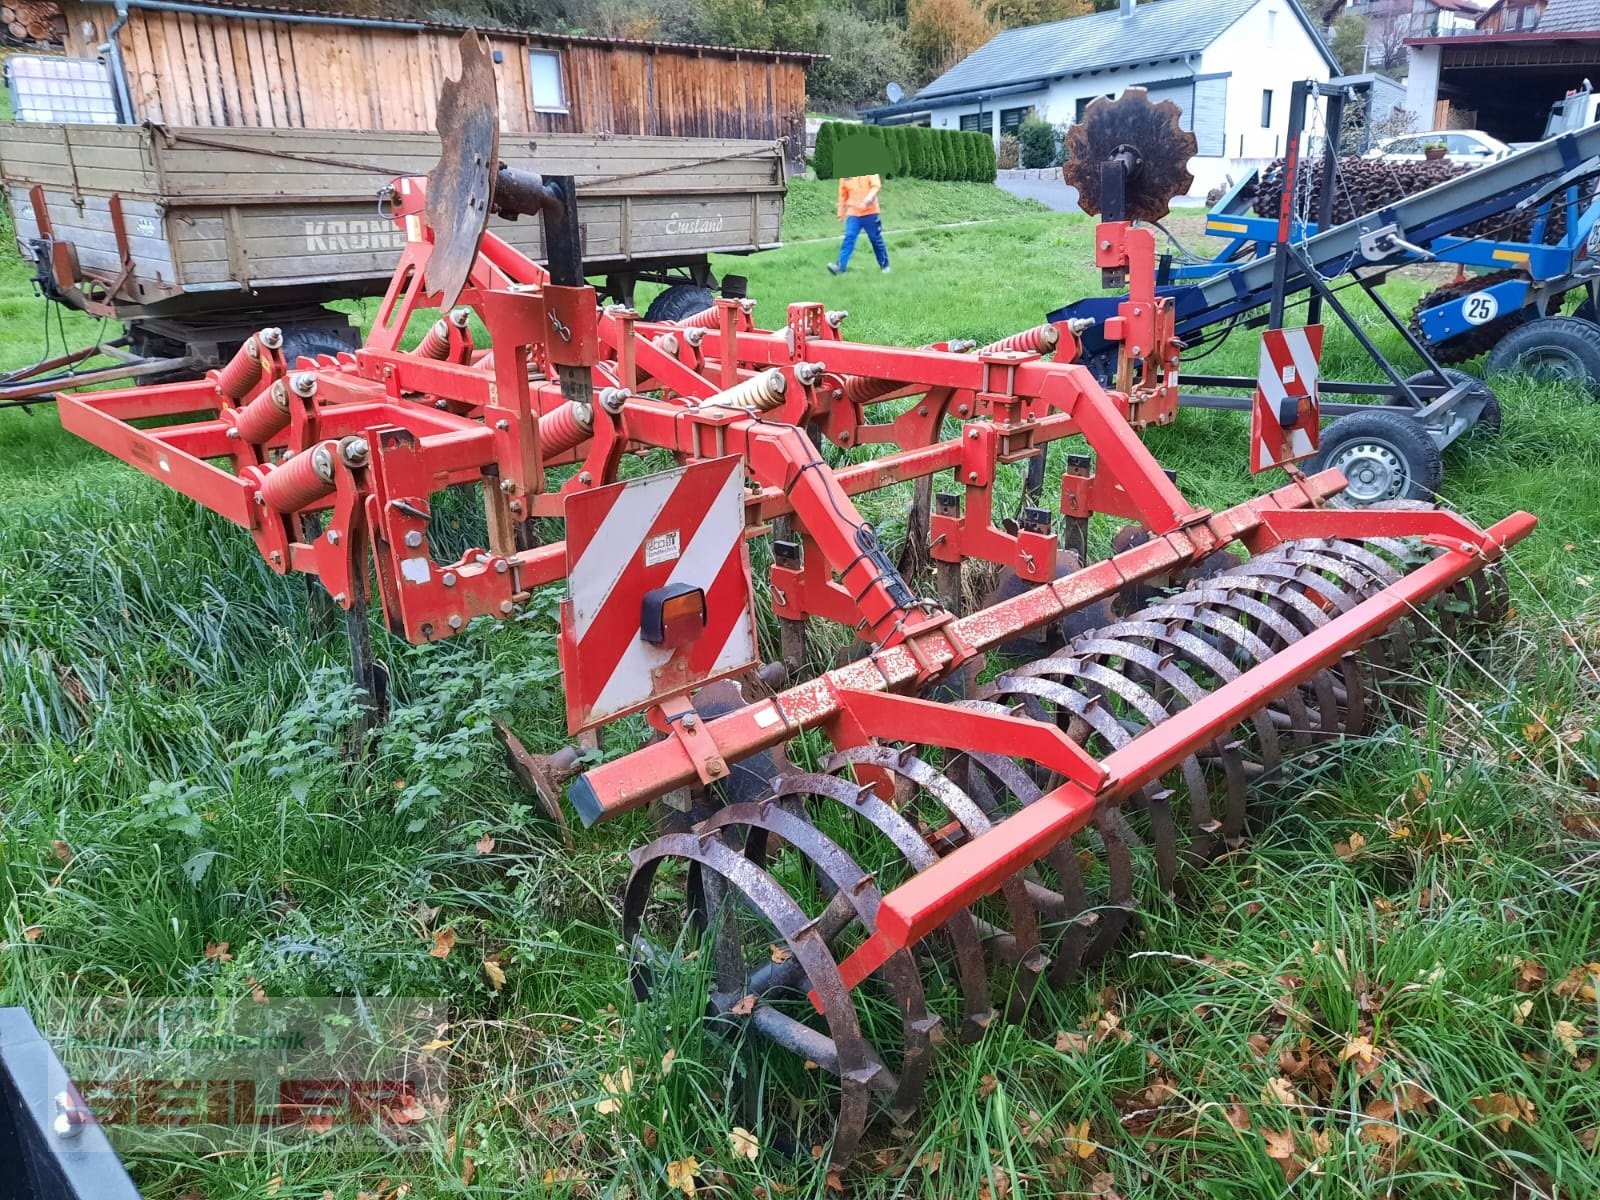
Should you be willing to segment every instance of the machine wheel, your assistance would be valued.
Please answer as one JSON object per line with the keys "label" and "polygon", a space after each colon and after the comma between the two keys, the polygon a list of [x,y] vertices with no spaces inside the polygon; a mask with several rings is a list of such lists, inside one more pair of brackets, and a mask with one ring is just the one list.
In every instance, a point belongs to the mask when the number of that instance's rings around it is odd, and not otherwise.
{"label": "machine wheel", "polygon": [[283,352],[285,361],[292,367],[299,357],[315,358],[320,355],[336,355],[352,351],[354,347],[349,339],[340,335],[338,330],[326,327],[304,326],[283,329]]}
{"label": "machine wheel", "polygon": [[1350,414],[1334,422],[1323,433],[1319,452],[1314,461],[1316,469],[1341,468],[1350,483],[1343,495],[1352,505],[1364,506],[1399,500],[1431,500],[1443,477],[1441,452],[1418,422],[1406,413],[1378,408],[1371,412]]}
{"label": "machine wheel", "polygon": [[[1452,384],[1464,382],[1470,383],[1472,392],[1482,396],[1483,404],[1478,417],[1472,428],[1477,429],[1490,436],[1498,436],[1502,428],[1502,417],[1500,404],[1496,395],[1487,384],[1466,372],[1455,368],[1442,367],[1441,372]],[[1433,373],[1425,369],[1407,378],[1407,384],[1427,383]]]}
{"label": "machine wheel", "polygon": [[646,321],[663,321],[680,320],[711,307],[715,298],[709,288],[691,284],[678,284],[669,287],[653,299],[643,316]]}
{"label": "machine wheel", "polygon": [[1541,318],[1527,323],[1502,338],[1489,357],[1486,365],[1489,372],[1514,373],[1538,380],[1569,382],[1584,387],[1592,394],[1600,396],[1600,326],[1581,318],[1561,316]]}

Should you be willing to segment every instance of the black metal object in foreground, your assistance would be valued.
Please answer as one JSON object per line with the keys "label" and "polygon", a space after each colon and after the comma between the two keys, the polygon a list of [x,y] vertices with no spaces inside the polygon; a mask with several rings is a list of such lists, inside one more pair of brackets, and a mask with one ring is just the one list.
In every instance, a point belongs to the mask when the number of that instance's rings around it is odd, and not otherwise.
{"label": "black metal object in foreground", "polygon": [[84,1109],[61,1062],[23,1008],[0,1008],[0,1200],[139,1200],[139,1196],[104,1133]]}

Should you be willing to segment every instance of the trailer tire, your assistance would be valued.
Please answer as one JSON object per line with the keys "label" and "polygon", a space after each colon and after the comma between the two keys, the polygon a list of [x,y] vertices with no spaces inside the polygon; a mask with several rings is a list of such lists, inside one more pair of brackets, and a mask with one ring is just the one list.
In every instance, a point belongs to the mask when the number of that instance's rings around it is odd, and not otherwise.
{"label": "trailer tire", "polygon": [[[1471,384],[1472,393],[1481,395],[1483,401],[1478,418],[1471,427],[1490,436],[1498,436],[1502,430],[1502,413],[1498,397],[1487,384],[1466,372],[1456,368],[1442,367],[1441,374],[1453,384],[1464,382]],[[1433,372],[1425,370],[1406,378],[1408,384],[1426,383]]]}
{"label": "trailer tire", "polygon": [[644,315],[646,321],[673,321],[680,320],[712,307],[715,297],[709,288],[691,284],[676,284],[667,288],[652,300]]}
{"label": "trailer tire", "polygon": [[1350,482],[1342,497],[1354,507],[1404,500],[1431,500],[1443,478],[1443,466],[1440,450],[1419,423],[1407,413],[1377,407],[1372,412],[1354,413],[1338,419],[1323,432],[1320,449],[1313,462],[1316,470],[1339,466]]}
{"label": "trailer tire", "polygon": [[1517,374],[1538,380],[1570,382],[1584,388],[1593,395],[1600,396],[1600,326],[1578,317],[1559,316],[1536,319],[1514,330],[1501,339],[1487,360],[1486,369],[1491,373]]}
{"label": "trailer tire", "polygon": [[299,357],[316,358],[321,355],[337,356],[338,354],[351,352],[354,348],[348,339],[341,336],[339,331],[326,327],[306,326],[284,328],[282,351],[286,363],[292,368]]}

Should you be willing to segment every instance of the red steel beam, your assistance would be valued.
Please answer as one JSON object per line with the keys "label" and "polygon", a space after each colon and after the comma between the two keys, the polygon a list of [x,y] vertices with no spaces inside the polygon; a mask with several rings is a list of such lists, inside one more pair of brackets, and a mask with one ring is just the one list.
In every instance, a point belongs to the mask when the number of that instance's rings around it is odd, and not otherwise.
{"label": "red steel beam", "polygon": [[1072,781],[1059,787],[885,895],[880,902],[877,934],[839,966],[847,987],[867,977],[898,949],[912,945],[1087,825],[1098,808],[1118,802],[1165,773],[1200,746],[1212,741],[1274,698],[1303,683],[1425,601],[1503,554],[1505,548],[1529,535],[1537,520],[1526,512],[1516,512],[1481,534],[1461,534],[1458,548],[1450,549],[1314,632],[1143,733],[1100,761],[1109,781],[1097,794]]}

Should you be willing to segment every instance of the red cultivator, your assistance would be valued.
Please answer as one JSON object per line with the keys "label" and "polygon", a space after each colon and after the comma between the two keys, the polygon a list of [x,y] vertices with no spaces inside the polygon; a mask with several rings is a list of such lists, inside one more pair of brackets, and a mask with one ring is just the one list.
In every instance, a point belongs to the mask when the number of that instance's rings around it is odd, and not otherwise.
{"label": "red cultivator", "polygon": [[[851,342],[821,304],[792,305],[781,330],[758,329],[749,302],[731,299],[675,325],[598,305],[583,280],[571,183],[463,166],[497,162],[492,110],[468,102],[489,69],[469,41],[456,104],[445,105],[445,160],[428,180],[398,180],[392,198],[408,249],[364,349],[338,358],[286,363],[266,330],[206,381],[62,399],[67,426],[247,529],[275,570],[313,573],[352,620],[361,665],[369,573],[392,632],[415,641],[447,637],[475,618],[514,615],[539,586],[568,579],[558,640],[573,735],[642,710],[661,736],[652,745],[574,776],[571,756],[526,763],[548,795],[561,780],[585,825],[655,802],[661,836],[635,854],[624,914],[641,996],[682,952],[661,939],[700,939],[709,1018],[731,1035],[758,1034],[836,1081],[835,1161],[849,1158],[874,1110],[907,1111],[920,1091],[937,1029],[922,977],[950,970],[963,1031],[979,1031],[998,1010],[1020,1011],[1041,978],[1058,985],[1105,951],[1132,916],[1140,887],[1172,891],[1183,868],[1235,845],[1246,827],[1248,794],[1306,745],[1366,729],[1379,684],[1404,678],[1413,660],[1503,614],[1506,599],[1493,563],[1535,523],[1519,512],[1486,531],[1443,511],[1326,508],[1343,483],[1336,471],[1305,478],[1224,512],[1191,507],[1129,424],[1165,418],[1178,371],[1168,312],[1141,287],[1152,269],[1148,232],[1117,221],[1099,229],[1100,266],[1132,272],[1135,297],[1109,334],[1127,343],[1126,391],[1105,391],[1074,358],[1074,330],[1046,326],[980,349],[953,343],[907,350]],[[801,670],[807,619],[846,624],[869,650],[859,661],[746,704],[736,680],[761,688],[786,672],[761,672],[749,539],[773,534],[766,596],[779,622],[788,673]],[[934,562],[939,600],[922,597],[856,510],[853,496],[914,483],[912,541]],[[1065,437],[1078,442],[1060,485],[1060,526],[1029,489],[1018,521],[997,517],[995,480]],[[431,497],[454,485],[482,485],[489,544],[444,563],[430,550]],[[960,616],[961,562],[996,562],[1036,587]],[[542,219],[548,272],[482,231],[489,210]],[[985,655],[1031,632],[1068,632],[1065,648],[976,682]],[[1084,566],[1093,515],[1128,521],[1111,556]],[[833,470],[817,450],[819,442],[889,447],[866,464]],[[809,729],[828,742],[815,772],[792,766],[783,748]],[[422,309],[434,323],[416,351],[398,349]],[[537,543],[536,518],[563,519],[563,540]],[[487,347],[475,345],[457,301],[488,329]],[[667,452],[676,467],[644,473],[648,453]],[[965,699],[930,700],[936,685]]]}

